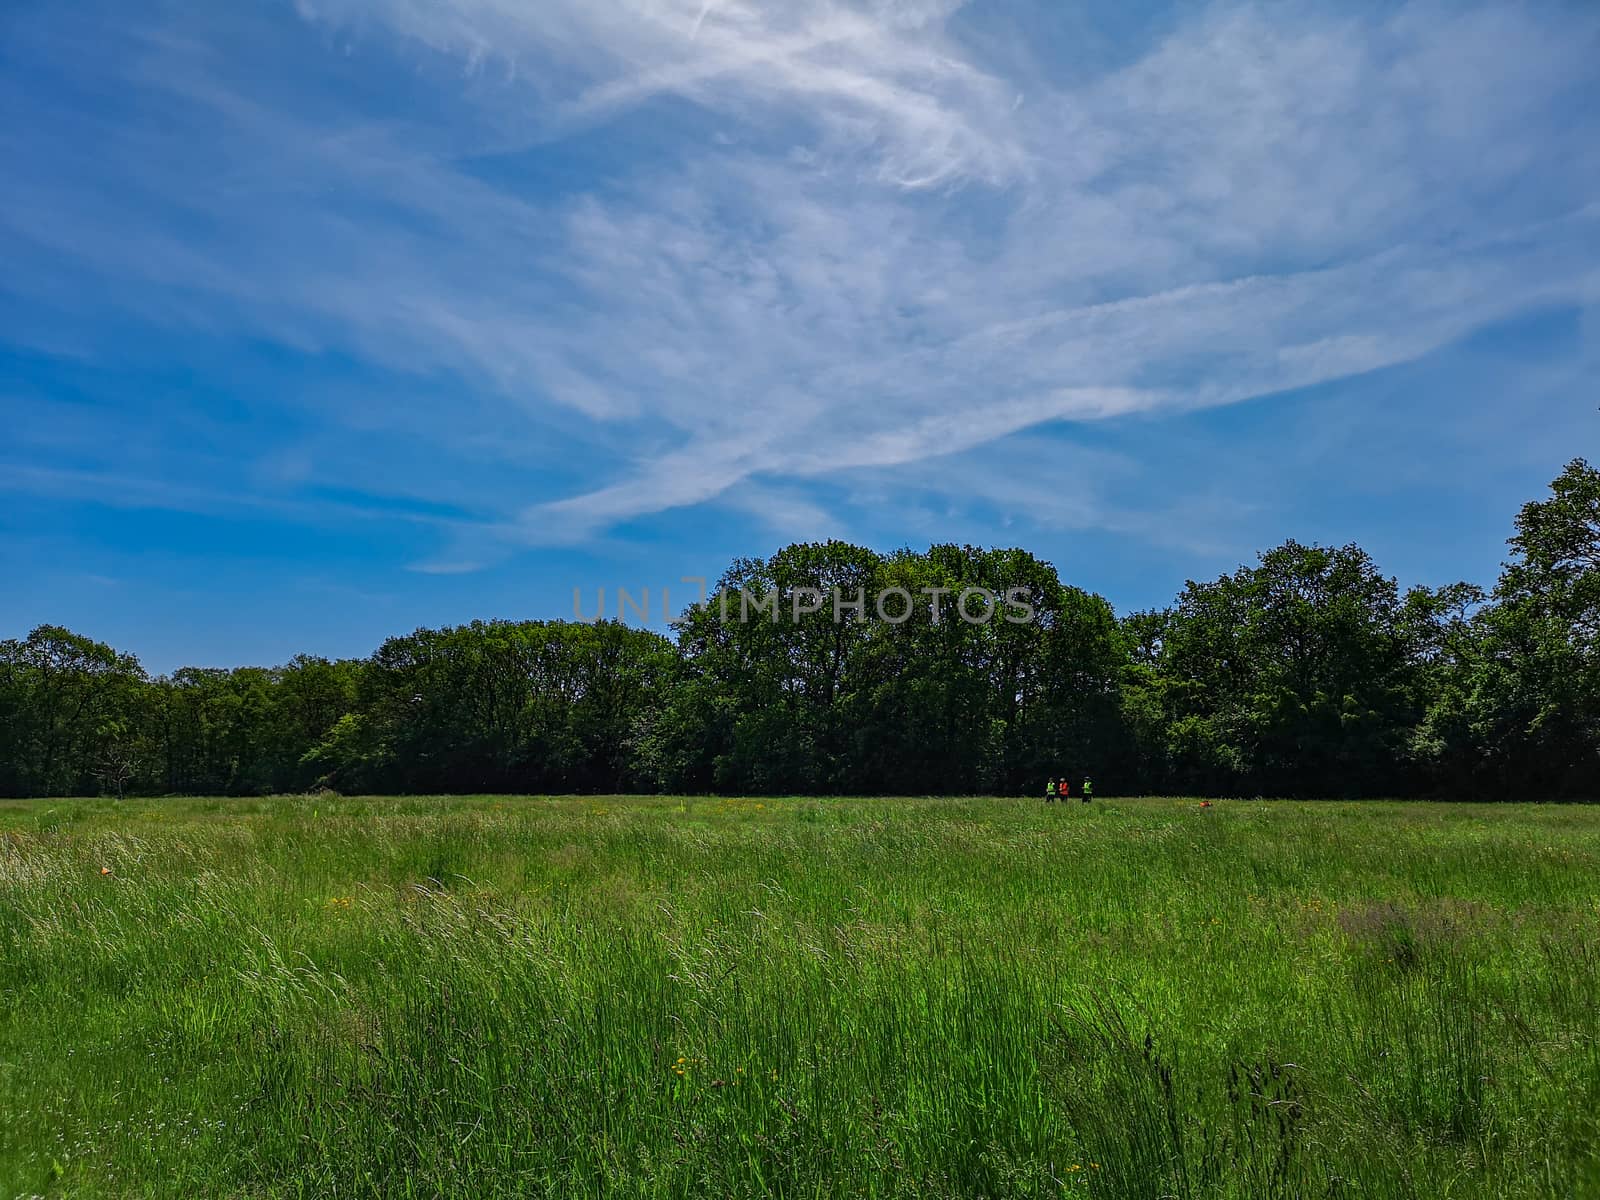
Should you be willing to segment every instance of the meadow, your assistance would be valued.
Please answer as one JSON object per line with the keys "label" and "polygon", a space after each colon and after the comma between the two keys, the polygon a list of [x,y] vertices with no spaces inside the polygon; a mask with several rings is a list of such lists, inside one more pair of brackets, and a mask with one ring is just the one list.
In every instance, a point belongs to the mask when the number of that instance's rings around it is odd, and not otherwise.
{"label": "meadow", "polygon": [[0,1196],[58,1196],[1181,1197],[1600,1197],[1600,807],[1133,799],[1051,806],[1022,800],[591,797],[343,798],[325,795],[255,799],[0,802]]}

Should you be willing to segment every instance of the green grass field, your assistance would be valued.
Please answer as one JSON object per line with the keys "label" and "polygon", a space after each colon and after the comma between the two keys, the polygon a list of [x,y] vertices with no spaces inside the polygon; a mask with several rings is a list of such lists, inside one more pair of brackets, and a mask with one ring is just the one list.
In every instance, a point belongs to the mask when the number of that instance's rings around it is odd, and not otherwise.
{"label": "green grass field", "polygon": [[1025,801],[606,798],[37,801],[0,804],[0,1194],[31,1196],[619,1196],[1600,1197],[1600,808],[1145,800],[1051,806]]}

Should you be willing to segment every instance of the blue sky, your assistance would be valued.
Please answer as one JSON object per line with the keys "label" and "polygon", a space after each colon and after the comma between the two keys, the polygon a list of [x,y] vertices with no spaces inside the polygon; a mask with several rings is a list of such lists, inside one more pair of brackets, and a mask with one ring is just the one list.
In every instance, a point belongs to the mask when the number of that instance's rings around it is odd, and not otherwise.
{"label": "blue sky", "polygon": [[1592,4],[1086,4],[928,0],[309,0],[218,4],[10,0],[0,28],[0,637],[59,622],[138,654],[149,668],[279,662],[299,651],[354,656],[420,624],[571,615],[573,588],[673,586],[791,541],[838,536],[884,549],[948,540],[1027,546],[1124,610],[1167,602],[1187,578],[1211,578],[1285,538],[1362,543],[1401,582],[1492,581],[1515,510],[1600,435],[1600,9]]}

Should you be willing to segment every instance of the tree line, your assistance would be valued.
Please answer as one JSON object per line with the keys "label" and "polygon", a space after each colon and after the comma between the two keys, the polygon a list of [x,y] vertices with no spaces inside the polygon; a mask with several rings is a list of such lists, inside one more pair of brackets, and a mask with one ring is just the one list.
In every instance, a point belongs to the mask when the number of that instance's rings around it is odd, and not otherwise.
{"label": "tree line", "polygon": [[[152,679],[134,657],[58,626],[0,643],[0,795],[253,794],[325,788],[373,793],[639,791],[805,794],[1032,794],[1048,775],[1094,776],[1101,794],[1161,793],[1322,797],[1433,795],[1458,798],[1563,799],[1600,797],[1600,472],[1578,459],[1517,516],[1508,559],[1492,591],[1465,583],[1403,590],[1359,548],[1286,543],[1213,582],[1189,582],[1170,607],[1118,616],[1103,598],[1061,581],[1051,565],[1022,550],[949,545],[883,554],[841,542],[796,545],[730,565],[716,594],[908,594],[911,618],[885,621],[869,606],[838,621],[830,604],[776,620],[725,620],[716,601],[684,611],[670,638],[615,622],[485,621],[391,638],[366,660],[297,657],[279,668],[185,669]],[[973,623],[932,609],[965,589],[1021,589],[1031,595],[1032,620]]]}

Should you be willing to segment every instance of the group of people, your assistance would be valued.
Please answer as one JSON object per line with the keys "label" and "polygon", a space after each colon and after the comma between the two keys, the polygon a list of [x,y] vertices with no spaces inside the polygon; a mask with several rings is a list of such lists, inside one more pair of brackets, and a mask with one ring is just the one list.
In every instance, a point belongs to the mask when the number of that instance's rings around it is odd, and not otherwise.
{"label": "group of people", "polygon": [[[1064,777],[1058,780],[1052,777],[1046,784],[1045,793],[1045,799],[1047,803],[1057,801],[1068,802],[1070,795],[1070,782]],[[1093,787],[1091,779],[1086,776],[1083,781],[1080,793],[1080,797],[1083,803],[1090,803],[1093,793]]]}

